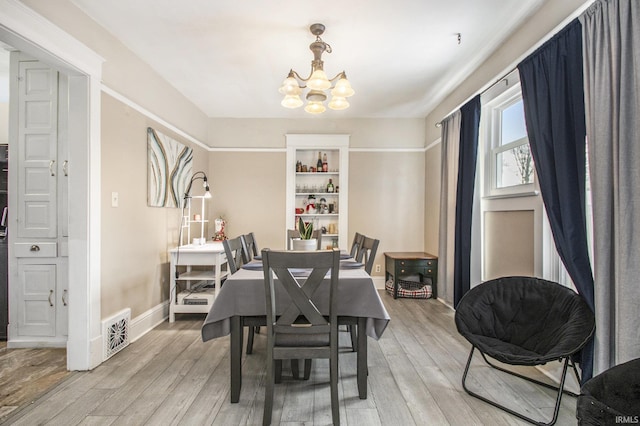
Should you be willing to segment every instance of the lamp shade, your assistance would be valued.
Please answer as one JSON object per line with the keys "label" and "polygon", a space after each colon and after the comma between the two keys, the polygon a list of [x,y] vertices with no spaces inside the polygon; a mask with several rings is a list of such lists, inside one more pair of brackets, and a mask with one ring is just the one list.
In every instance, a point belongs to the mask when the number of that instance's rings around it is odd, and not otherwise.
{"label": "lamp shade", "polygon": [[325,90],[331,87],[331,83],[328,79],[326,73],[321,69],[317,69],[313,71],[313,72],[307,84],[308,87],[312,90],[316,90],[320,91]]}
{"label": "lamp shade", "polygon": [[309,101],[305,107],[305,111],[312,114],[318,114],[323,113],[326,109],[324,105],[320,102],[313,101]]}
{"label": "lamp shade", "polygon": [[288,95],[299,95],[302,90],[299,86],[297,81],[294,76],[289,76],[284,80],[282,85],[279,89],[280,94]]}
{"label": "lamp shade", "polygon": [[330,109],[337,110],[342,110],[348,108],[350,105],[346,99],[347,98],[336,96],[334,96],[328,105]]}
{"label": "lamp shade", "polygon": [[282,100],[281,105],[287,108],[297,108],[303,105],[303,101],[301,99],[298,95],[286,95],[284,99]]}
{"label": "lamp shade", "polygon": [[355,93],[346,77],[341,77],[338,81],[333,89],[332,88],[331,94],[334,96],[346,98],[351,96]]}

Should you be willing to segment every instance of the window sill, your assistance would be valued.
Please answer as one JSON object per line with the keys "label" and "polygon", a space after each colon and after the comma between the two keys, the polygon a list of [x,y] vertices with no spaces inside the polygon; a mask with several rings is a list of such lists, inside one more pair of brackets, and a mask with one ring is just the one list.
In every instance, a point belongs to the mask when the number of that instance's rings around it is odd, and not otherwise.
{"label": "window sill", "polygon": [[492,199],[518,198],[523,197],[528,197],[537,196],[541,193],[540,192],[536,190],[532,190],[534,191],[527,191],[521,192],[509,193],[490,195],[484,196],[483,199],[491,200]]}

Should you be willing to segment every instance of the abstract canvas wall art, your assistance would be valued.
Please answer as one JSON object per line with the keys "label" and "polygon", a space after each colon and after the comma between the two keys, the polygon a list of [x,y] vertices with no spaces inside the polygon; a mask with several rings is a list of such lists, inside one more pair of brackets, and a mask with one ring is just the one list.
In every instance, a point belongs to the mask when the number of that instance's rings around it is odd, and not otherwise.
{"label": "abstract canvas wall art", "polygon": [[148,206],[155,207],[181,207],[184,193],[192,175],[193,151],[192,149],[161,133],[149,127],[147,130],[148,152]]}

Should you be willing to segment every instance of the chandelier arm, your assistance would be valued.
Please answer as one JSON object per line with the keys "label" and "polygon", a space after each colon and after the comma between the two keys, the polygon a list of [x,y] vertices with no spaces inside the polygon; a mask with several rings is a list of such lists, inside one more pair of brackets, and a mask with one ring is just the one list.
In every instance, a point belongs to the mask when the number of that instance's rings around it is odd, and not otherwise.
{"label": "chandelier arm", "polygon": [[[308,77],[306,78],[301,77],[297,71],[293,70],[291,70],[291,73],[301,82],[305,82],[305,83],[309,81],[312,75],[314,70],[312,66],[310,73]],[[300,88],[305,88],[307,87],[305,84],[304,86],[300,86]]]}
{"label": "chandelier arm", "polygon": [[343,71],[339,73],[334,77],[330,79],[328,80],[333,83],[333,82],[338,80],[340,78],[344,76],[344,71]]}

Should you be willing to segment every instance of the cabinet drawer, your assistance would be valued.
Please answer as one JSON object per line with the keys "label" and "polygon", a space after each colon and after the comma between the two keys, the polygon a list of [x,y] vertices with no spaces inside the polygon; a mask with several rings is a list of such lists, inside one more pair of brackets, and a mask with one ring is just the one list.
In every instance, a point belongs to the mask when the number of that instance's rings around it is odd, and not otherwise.
{"label": "cabinet drawer", "polygon": [[422,260],[401,260],[397,261],[398,265],[398,267],[402,268],[405,267],[435,267],[437,264],[437,260],[432,260],[424,259]]}
{"label": "cabinet drawer", "polygon": [[57,257],[57,243],[53,242],[35,242],[31,243],[14,243],[14,253],[16,257],[26,257],[35,258],[46,257],[48,258],[53,257]]}

